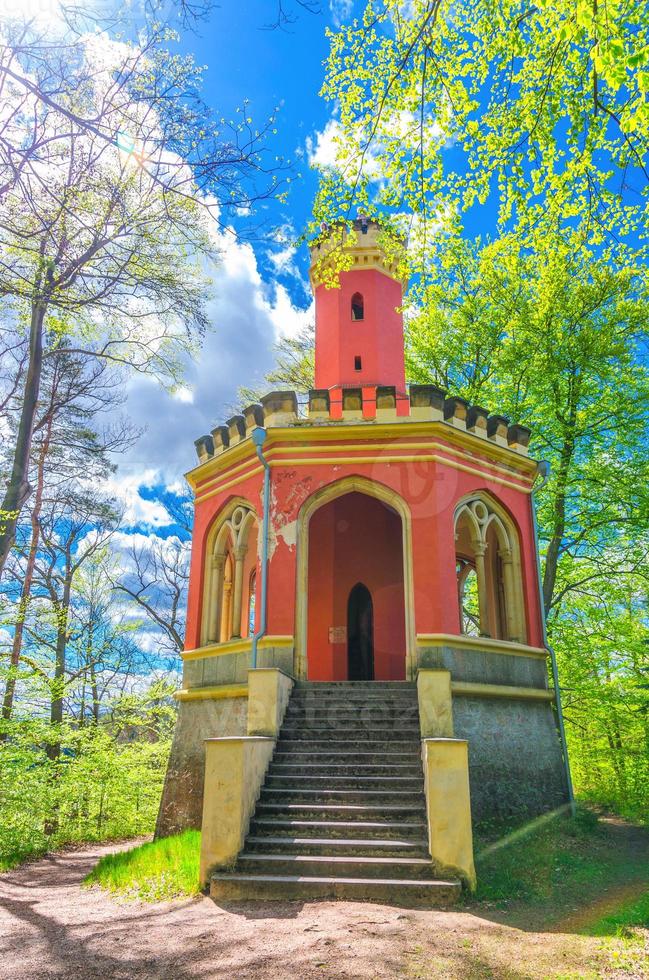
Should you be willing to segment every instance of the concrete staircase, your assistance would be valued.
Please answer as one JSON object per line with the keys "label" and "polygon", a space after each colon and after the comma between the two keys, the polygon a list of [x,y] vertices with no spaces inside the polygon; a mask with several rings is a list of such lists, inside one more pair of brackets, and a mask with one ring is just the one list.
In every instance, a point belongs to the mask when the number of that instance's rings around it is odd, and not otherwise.
{"label": "concrete staircase", "polygon": [[428,850],[416,685],[404,682],[304,682],[295,686],[244,848],[233,871],[213,874],[210,893],[221,900],[342,898],[418,906],[448,906],[458,899],[461,888],[459,881],[437,879]]}

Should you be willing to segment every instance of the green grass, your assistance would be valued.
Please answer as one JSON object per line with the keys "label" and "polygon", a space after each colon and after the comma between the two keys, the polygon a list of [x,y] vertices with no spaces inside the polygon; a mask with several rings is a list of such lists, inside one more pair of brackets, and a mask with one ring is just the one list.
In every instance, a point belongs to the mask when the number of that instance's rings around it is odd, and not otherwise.
{"label": "green grass", "polygon": [[606,915],[585,927],[584,933],[588,935],[614,935],[625,938],[637,928],[649,929],[649,890],[643,895],[637,899],[623,905],[615,911]]}
{"label": "green grass", "polygon": [[149,842],[129,850],[103,857],[83,882],[87,885],[98,885],[113,893],[129,898],[152,902],[198,894],[199,888],[200,831],[190,830],[178,835]]}
{"label": "green grass", "polygon": [[606,876],[606,870],[599,844],[602,833],[596,817],[590,811],[580,810],[574,820],[565,816],[545,817],[518,828],[484,825],[476,829],[475,852],[478,881],[477,900],[492,902],[510,901],[514,899],[530,902],[547,900],[570,884],[586,884]]}
{"label": "green grass", "polygon": [[547,929],[624,938],[635,927],[647,927],[649,915],[649,871],[640,856],[646,852],[647,836],[642,828],[611,819],[599,819],[589,810],[580,808],[574,820],[564,815],[543,818],[518,828],[483,826],[476,829],[475,846],[478,887],[475,897],[481,914],[519,928],[541,930]]}
{"label": "green grass", "polygon": [[14,848],[10,851],[0,851],[0,873],[10,870],[27,861],[42,857],[47,851],[46,846],[30,846],[29,844],[21,848]]}

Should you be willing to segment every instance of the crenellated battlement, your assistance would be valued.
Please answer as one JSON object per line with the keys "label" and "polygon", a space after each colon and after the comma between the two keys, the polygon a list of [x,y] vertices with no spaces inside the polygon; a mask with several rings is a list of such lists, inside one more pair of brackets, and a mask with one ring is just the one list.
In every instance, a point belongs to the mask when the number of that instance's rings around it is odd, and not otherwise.
{"label": "crenellated battlement", "polygon": [[449,397],[445,390],[435,385],[411,385],[406,397],[400,396],[395,387],[387,386],[346,387],[333,392],[327,389],[313,389],[309,392],[306,415],[299,415],[298,395],[293,391],[271,392],[261,398],[260,403],[247,406],[240,415],[236,415],[195,441],[199,462],[203,463],[246,440],[254,427],[274,428],[311,425],[315,427],[365,423],[370,427],[378,423],[439,422],[456,429],[468,432],[481,440],[526,456],[531,432],[523,425],[510,423],[505,416],[494,414],[457,396]]}

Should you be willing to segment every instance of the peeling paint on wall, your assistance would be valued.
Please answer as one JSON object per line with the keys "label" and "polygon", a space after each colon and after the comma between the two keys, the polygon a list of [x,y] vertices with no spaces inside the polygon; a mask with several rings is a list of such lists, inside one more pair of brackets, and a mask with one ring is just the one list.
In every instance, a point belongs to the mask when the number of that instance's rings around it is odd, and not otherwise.
{"label": "peeling paint on wall", "polygon": [[294,549],[296,547],[298,522],[296,520],[286,524],[282,527],[278,529],[278,535],[282,537],[285,543],[290,550]]}

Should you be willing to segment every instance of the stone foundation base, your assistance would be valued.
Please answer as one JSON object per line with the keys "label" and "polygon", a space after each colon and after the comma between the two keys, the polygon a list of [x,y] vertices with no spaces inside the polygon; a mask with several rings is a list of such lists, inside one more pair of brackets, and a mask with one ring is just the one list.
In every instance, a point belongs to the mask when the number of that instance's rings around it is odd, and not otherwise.
{"label": "stone foundation base", "polygon": [[244,736],[247,732],[248,697],[182,701],[180,705],[155,833],[155,837],[164,837],[189,829],[201,829],[205,759],[204,739],[228,736]]}

